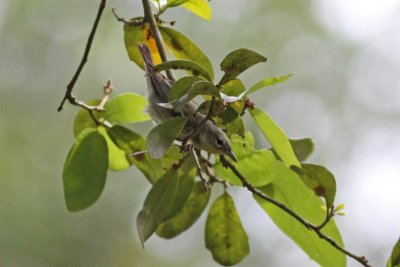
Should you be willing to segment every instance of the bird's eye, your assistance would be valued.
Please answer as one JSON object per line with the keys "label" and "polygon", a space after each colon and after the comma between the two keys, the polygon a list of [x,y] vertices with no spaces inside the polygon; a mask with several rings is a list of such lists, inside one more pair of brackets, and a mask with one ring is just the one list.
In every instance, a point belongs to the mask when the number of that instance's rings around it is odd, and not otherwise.
{"label": "bird's eye", "polygon": [[218,138],[216,142],[217,142],[217,145],[222,146],[223,144],[223,140],[220,138]]}

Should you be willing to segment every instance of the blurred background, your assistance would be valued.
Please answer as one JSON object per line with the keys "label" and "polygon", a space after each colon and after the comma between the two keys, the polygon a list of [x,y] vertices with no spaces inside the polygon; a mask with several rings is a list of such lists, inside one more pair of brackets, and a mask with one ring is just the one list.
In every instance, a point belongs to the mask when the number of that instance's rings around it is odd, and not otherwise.
{"label": "blurred background", "polygon": [[[228,52],[241,47],[252,49],[268,57],[267,63],[258,65],[240,76],[248,87],[262,78],[296,72],[288,81],[256,93],[254,97],[257,105],[270,113],[291,138],[312,137],[316,145],[315,152],[309,160],[326,166],[336,175],[338,190],[336,203],[346,203],[346,216],[336,219],[346,247],[354,253],[367,256],[373,266],[383,266],[400,234],[399,190],[400,128],[400,2],[395,0],[314,0],[267,0],[247,1],[216,0],[209,2],[213,9],[213,21],[206,22],[181,7],[168,11],[162,19],[178,21],[175,28],[190,37],[210,56],[219,77],[218,64]],[[163,240],[154,235],[142,250],[136,230],[135,218],[151,185],[134,167],[122,172],[109,173],[105,190],[97,204],[79,213],[68,213],[64,203],[61,175],[63,164],[73,140],[72,122],[79,108],[66,104],[60,114],[56,110],[80,59],[100,1],[0,0],[0,266],[218,266],[204,246],[204,215],[190,230],[173,240]],[[145,94],[145,82],[142,71],[128,59],[123,40],[122,25],[115,20],[110,7],[116,7],[122,17],[128,18],[142,15],[141,1],[109,0],[98,29],[88,61],[75,87],[75,93],[82,101],[101,97],[102,87],[110,77],[119,94],[128,90]],[[238,266],[316,266],[291,240],[284,236],[244,190],[228,189],[233,195],[244,226],[249,236],[251,252]],[[145,133],[152,124],[146,123],[132,128]],[[267,145],[262,136],[255,131],[257,146]],[[347,266],[361,266],[349,258]],[[254,130],[254,125],[248,120],[248,127]],[[212,196],[218,196],[218,188]]]}

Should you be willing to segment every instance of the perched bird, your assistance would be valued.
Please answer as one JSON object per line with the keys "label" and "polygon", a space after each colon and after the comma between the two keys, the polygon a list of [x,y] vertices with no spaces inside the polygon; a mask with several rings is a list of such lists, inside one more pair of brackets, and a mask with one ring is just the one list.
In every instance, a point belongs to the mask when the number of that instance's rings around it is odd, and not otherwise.
{"label": "perched bird", "polygon": [[196,113],[197,105],[194,101],[189,101],[181,111],[176,110],[164,107],[158,104],[168,102],[168,93],[173,84],[173,82],[159,72],[154,70],[154,64],[150,50],[145,44],[140,44],[138,47],[143,59],[146,73],[149,105],[147,110],[149,114],[156,123],[161,123],[172,117],[183,116],[189,118],[184,128],[180,137],[184,137],[185,135],[189,135],[191,141],[195,148],[200,149],[215,154],[225,155],[229,156],[232,160],[236,161],[236,158],[232,150],[231,144],[226,134],[209,119],[205,120],[206,116],[202,114]]}

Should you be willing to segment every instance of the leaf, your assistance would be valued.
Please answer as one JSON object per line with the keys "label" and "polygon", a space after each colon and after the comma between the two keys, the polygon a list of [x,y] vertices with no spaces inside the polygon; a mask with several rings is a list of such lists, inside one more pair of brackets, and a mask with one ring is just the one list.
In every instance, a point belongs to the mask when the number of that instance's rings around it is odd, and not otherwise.
{"label": "leaf", "polygon": [[334,203],[336,192],[336,182],[334,177],[332,173],[328,169],[323,166],[307,163],[303,163],[301,169],[296,167],[291,167],[299,176],[307,186],[309,188],[314,191],[315,194],[320,197],[324,197],[327,207],[330,208]]}
{"label": "leaf", "polygon": [[[252,185],[257,187],[265,185],[272,181],[278,176],[277,167],[278,162],[273,155],[273,153],[265,149],[259,150],[254,149],[254,139],[250,132],[246,132],[243,138],[237,135],[232,135],[231,142],[233,151],[237,159],[237,163],[234,163],[236,167],[248,180]],[[219,160],[215,165],[215,170],[218,177],[235,185],[242,185],[241,181],[233,174],[231,170],[224,167]]]}
{"label": "leaf", "polygon": [[137,26],[124,24],[124,40],[128,55],[130,60],[136,63],[140,68],[144,69],[144,63],[138,48],[137,45],[141,43],[146,43],[146,36],[145,34],[146,30],[144,25],[141,25]]}
{"label": "leaf", "polygon": [[[267,201],[255,196],[257,202],[279,228],[299,246],[307,255],[321,266],[334,267],[342,267],[346,266],[346,259],[345,255],[336,249],[327,242],[319,237],[281,209]],[[306,220],[317,225],[323,223],[327,213],[320,208],[322,201],[309,190],[303,182],[299,179],[295,173],[286,167],[280,162],[278,162],[279,176],[271,183],[259,189],[264,193],[281,203],[293,211]],[[320,231],[334,240],[342,246],[342,240],[339,232],[333,219],[331,219],[329,223]]]}
{"label": "leaf", "polygon": [[306,138],[302,139],[293,140],[295,139],[289,139],[289,141],[298,160],[301,162],[305,161],[313,151],[314,147],[314,143],[313,143],[311,138]]}
{"label": "leaf", "polygon": [[70,211],[77,211],[85,209],[95,203],[100,196],[105,185],[108,166],[108,155],[107,144],[104,138],[99,132],[94,129],[84,129],[76,139],[68,155],[64,165],[62,179],[63,177],[64,193],[67,209]]}
{"label": "leaf", "polygon": [[202,78],[195,76],[188,76],[180,79],[175,82],[172,86],[168,93],[168,101],[172,101],[181,97],[189,91],[194,83],[203,80]]}
{"label": "leaf", "polygon": [[104,118],[113,124],[118,123],[129,123],[140,122],[150,120],[150,117],[145,113],[145,109],[148,104],[148,102],[146,98],[138,94],[132,93],[125,93],[117,96],[113,98],[107,103],[105,107]]}
{"label": "leaf", "polygon": [[[88,111],[85,109],[81,108],[80,110],[75,117],[74,122],[74,137],[77,137],[81,132],[87,128],[90,128],[95,129],[97,126],[93,119],[90,115]],[[101,100],[91,100],[86,102],[89,105],[95,106],[99,104],[100,104]],[[93,115],[98,119],[101,117],[101,113],[97,112],[98,111],[93,111]]]}
{"label": "leaf", "polygon": [[205,69],[209,74],[212,81],[214,75],[213,68],[211,63],[209,59],[203,51],[192,41],[180,32],[177,31],[171,28],[160,26],[159,29],[162,35],[164,42],[168,47],[176,59],[184,59],[192,61],[196,63]]}
{"label": "leaf", "polygon": [[230,106],[228,106],[224,111],[218,114],[218,117],[222,119],[222,124],[220,128],[224,128],[226,129],[226,133],[228,137],[233,136],[231,135],[236,134],[240,136],[244,136],[244,132],[245,132],[244,128],[244,124],[241,116]]}
{"label": "leaf", "polygon": [[197,76],[202,76],[207,79],[207,80],[212,81],[211,74],[201,66],[198,64],[192,61],[186,60],[172,60],[156,65],[155,67],[155,71],[162,71],[170,69],[181,69],[186,70],[192,73],[192,75]]}
{"label": "leaf", "polygon": [[187,103],[197,96],[202,95],[211,96],[216,98],[217,99],[221,99],[221,96],[217,87],[213,84],[211,82],[202,80],[202,81],[195,82],[189,90],[187,94],[183,96],[174,103],[174,107],[176,111],[182,111],[185,107]]}
{"label": "leaf", "polygon": [[175,7],[180,5],[188,1],[189,0],[168,0],[167,2],[167,6],[170,7]]}
{"label": "leaf", "polygon": [[290,73],[290,74],[282,76],[274,77],[270,77],[262,80],[253,85],[251,88],[244,93],[244,96],[246,96],[259,90],[265,87],[269,86],[285,81],[289,78],[294,75],[294,73]]}
{"label": "leaf", "polygon": [[114,171],[118,171],[123,170],[129,168],[131,164],[128,159],[127,154],[127,153],[118,147],[112,140],[109,136],[105,128],[106,127],[98,127],[99,132],[103,137],[106,140],[108,149],[108,155],[109,169]]}
{"label": "leaf", "polygon": [[225,94],[231,96],[238,96],[245,91],[245,86],[242,81],[236,78],[235,78],[222,85],[221,89],[220,91]]}
{"label": "leaf", "polygon": [[113,142],[119,148],[125,152],[128,157],[129,162],[135,165],[146,177],[150,183],[154,184],[157,179],[162,176],[165,172],[163,169],[162,161],[157,159],[151,159],[146,151],[146,139],[138,134],[134,132],[129,129],[119,125],[115,125],[111,128],[106,129],[109,136]]}
{"label": "leaf", "polygon": [[146,198],[142,209],[137,216],[137,226],[140,239],[143,245],[146,240],[151,236],[160,224],[175,215],[183,206],[189,196],[193,186],[193,180],[195,176],[194,164],[193,160],[189,157],[185,159],[184,166],[173,168],[166,173],[157,181],[151,189]]}
{"label": "leaf", "polygon": [[193,13],[202,18],[206,20],[211,20],[212,16],[212,11],[207,1],[203,0],[190,0],[186,1],[181,5]]}
{"label": "leaf", "polygon": [[273,148],[285,164],[285,165],[289,167],[293,165],[294,166],[301,167],[301,166],[294,153],[288,138],[281,128],[264,112],[262,110],[255,108],[250,109],[250,113],[253,118],[258,126],[272,146]]}
{"label": "leaf", "polygon": [[400,239],[399,239],[393,248],[391,255],[387,262],[387,267],[399,267],[400,265]]}
{"label": "leaf", "polygon": [[243,48],[231,52],[224,58],[220,65],[221,66],[221,70],[225,72],[225,73],[218,85],[222,85],[234,79],[241,73],[250,67],[256,64],[262,62],[266,62],[267,58],[253,51]]}
{"label": "leaf", "polygon": [[187,118],[181,117],[173,117],[158,125],[151,130],[147,138],[146,143],[147,150],[149,154],[150,158],[160,159],[164,156],[167,150],[182,130],[185,124],[186,124]]}
{"label": "leaf", "polygon": [[158,226],[156,233],[159,236],[168,239],[174,238],[191,227],[197,220],[205,209],[211,194],[211,190],[204,189],[204,185],[201,181],[194,184],[192,191],[189,196],[185,204],[179,212],[175,214],[175,216]]}
{"label": "leaf", "polygon": [[215,260],[222,265],[227,266],[231,266],[241,261],[249,252],[249,244],[247,235],[241,223],[232,198],[226,191],[224,194],[215,201],[211,207],[207,218],[205,236],[206,247],[210,250]]}

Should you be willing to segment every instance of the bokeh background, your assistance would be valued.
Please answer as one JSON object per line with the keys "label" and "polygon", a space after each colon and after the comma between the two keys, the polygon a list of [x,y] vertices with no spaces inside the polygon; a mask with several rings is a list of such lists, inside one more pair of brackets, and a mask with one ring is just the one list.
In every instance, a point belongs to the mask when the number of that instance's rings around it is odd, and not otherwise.
{"label": "bokeh background", "polygon": [[[400,234],[400,173],[400,2],[396,0],[314,0],[267,0],[247,1],[215,0],[210,3],[214,11],[212,22],[204,21],[180,7],[166,13],[164,19],[177,20],[176,28],[191,38],[209,55],[217,70],[218,64],[228,52],[241,47],[252,49],[268,57],[268,63],[258,65],[241,76],[247,87],[265,77],[296,72],[287,82],[259,92],[254,97],[258,106],[269,112],[291,137],[312,137],[317,147],[310,161],[325,165],[336,175],[338,190],[336,203],[346,203],[346,216],[337,218],[346,247],[357,254],[366,255],[374,266],[383,266]],[[167,241],[154,236],[146,244],[146,250],[141,249],[134,220],[151,185],[134,167],[123,172],[109,173],[104,193],[95,205],[80,213],[68,213],[64,203],[61,176],[63,163],[73,140],[72,123],[78,108],[67,104],[60,114],[56,109],[79,62],[100,1],[0,0],[0,266],[218,266],[204,246],[204,215],[190,230],[173,240]],[[145,93],[143,73],[128,59],[123,42],[122,25],[115,20],[110,7],[116,7],[121,16],[128,18],[142,15],[141,1],[109,0],[99,27],[89,59],[75,88],[76,95],[83,100],[98,98],[107,79],[111,78],[118,93],[129,91]],[[317,266],[290,240],[284,236],[244,190],[228,189],[233,195],[244,226],[249,236],[252,253],[238,266]],[[145,133],[152,124],[146,123],[132,127]],[[255,132],[258,147],[267,145],[262,136]],[[348,259],[348,266],[359,266],[353,259]],[[248,121],[249,128],[254,130],[254,125]]]}

